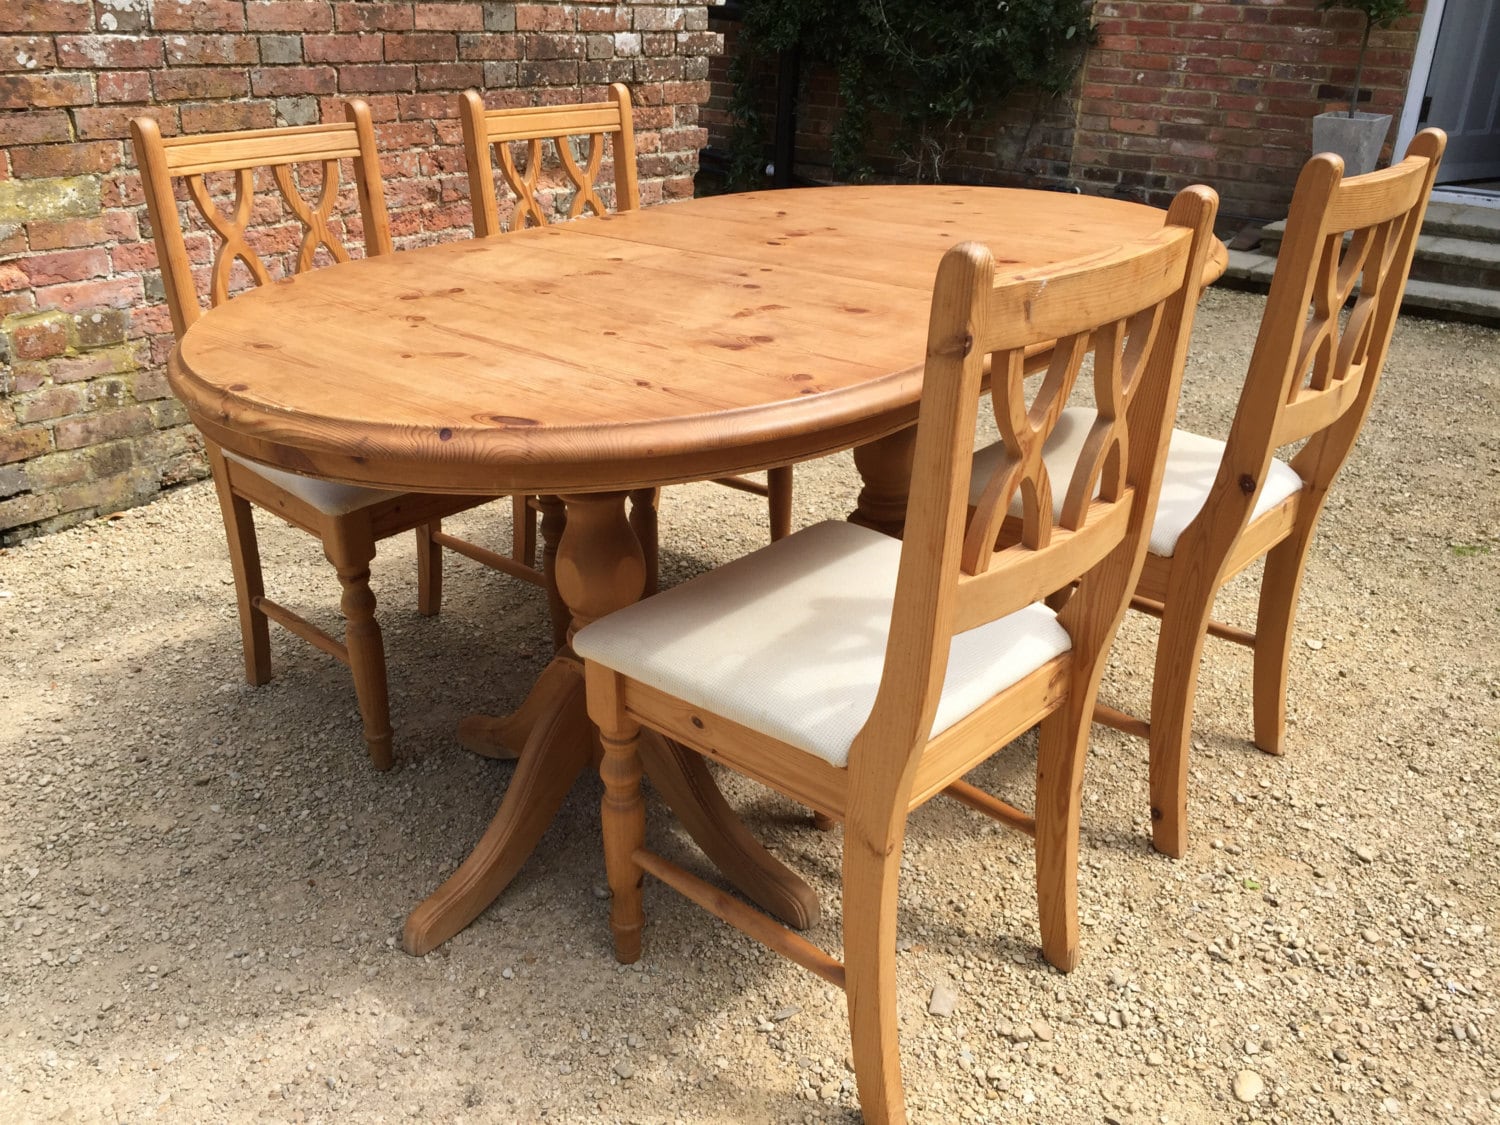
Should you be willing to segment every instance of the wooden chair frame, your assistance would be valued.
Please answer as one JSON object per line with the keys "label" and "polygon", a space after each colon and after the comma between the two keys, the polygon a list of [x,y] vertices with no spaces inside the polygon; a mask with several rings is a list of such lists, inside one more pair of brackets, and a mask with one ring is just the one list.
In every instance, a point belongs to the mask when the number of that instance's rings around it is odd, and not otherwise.
{"label": "wooden chair frame", "polygon": [[[392,744],[383,643],[369,584],[369,566],[379,540],[414,529],[417,537],[419,612],[431,616],[439,612],[442,588],[442,547],[446,546],[483,563],[541,585],[542,574],[525,560],[534,559],[534,538],[518,531],[519,559],[511,559],[442,532],[441,519],[492,499],[395,492],[333,515],[207,440],[205,445],[224,520],[237,597],[246,679],[257,686],[272,678],[268,623],[273,620],[348,666],[352,672],[371,762],[382,771],[392,765]],[[346,122],[164,139],[154,118],[135,118],[130,125],[174,332],[179,340],[203,313],[174,193],[173,180],[184,181],[187,198],[205,220],[217,243],[206,293],[211,306],[229,300],[233,262],[241,262],[257,285],[271,281],[270,271],[252,246],[250,229],[255,207],[255,169],[268,169],[283,201],[302,228],[295,272],[313,269],[319,248],[341,263],[351,256],[331,227],[345,158],[352,162],[367,255],[393,252],[370,111],[364,101],[346,101]],[[341,641],[265,595],[252,507],[264,508],[319,539],[340,580],[346,629]],[[235,174],[235,197],[228,215],[214,201],[203,177],[216,171]],[[319,163],[323,179],[315,202],[308,202],[293,179],[293,165]]]}
{"label": "wooden chair frame", "polygon": [[[544,159],[543,141],[550,141],[574,194],[566,218],[606,214],[606,205],[597,188],[606,136],[611,144],[616,211],[630,211],[640,208],[630,91],[623,83],[612,83],[606,102],[488,110],[479,91],[469,90],[461,94],[460,109],[476,238],[504,233],[496,187],[496,168],[514,199],[510,228],[547,225],[551,221],[538,196]],[[715,483],[768,498],[771,540],[790,533],[794,474],[791,465],[768,469],[765,484],[746,476],[717,477]],[[657,489],[632,492],[632,520],[646,555],[648,591],[657,587]],[[534,510],[543,510],[544,558],[553,559],[566,517],[560,503],[516,497],[516,523],[534,523]],[[581,163],[572,150],[571,137],[587,138],[588,150]],[[511,146],[522,141],[527,145],[525,165],[518,164]],[[553,619],[559,645],[567,622],[566,613]]]}
{"label": "wooden chair frame", "polygon": [[[630,963],[641,954],[642,876],[648,871],[712,912],[847,992],[855,1068],[864,1117],[874,1123],[904,1120],[895,991],[897,886],[907,814],[938,793],[947,794],[1034,838],[1043,950],[1053,965],[1070,970],[1079,959],[1076,872],[1083,766],[1096,692],[1107,652],[1139,572],[1218,201],[1211,190],[1193,187],[1176,197],[1163,232],[1152,241],[1046,271],[995,280],[991,253],[973,242],[957,246],[942,259],[934,291],[910,498],[884,670],[872,711],[853,743],[844,769],[584,657],[589,713],[601,731],[604,833],[616,957]],[[797,934],[645,848],[638,744],[645,726],[845,823],[843,964]],[[1058,617],[1073,645],[936,737],[929,738],[943,685],[952,635],[1014,612],[1077,580],[1077,589]],[[1091,348],[1100,413],[1059,518],[1055,519],[1041,449]],[[1038,722],[1040,735],[1035,812],[1029,815],[961,780],[964,774]],[[968,504],[973,436],[988,359],[996,414],[1010,451],[971,517]],[[1024,385],[1027,346],[1057,340],[1041,387],[1028,405]],[[1008,533],[1004,514],[1017,494],[1025,509],[1018,528]]]}
{"label": "wooden chair frame", "polygon": [[[1149,723],[1101,705],[1096,720],[1149,740],[1151,809],[1154,847],[1179,858],[1187,849],[1188,751],[1200,659],[1207,634],[1252,648],[1254,744],[1277,756],[1284,750],[1287,683],[1292,631],[1310,544],[1333,481],[1349,456],[1373,401],[1446,139],[1441,130],[1427,129],[1414,138],[1403,161],[1387,169],[1344,180],[1342,160],[1330,153],[1313,157],[1299,176],[1256,344],[1221,463],[1203,509],[1182,533],[1170,558],[1148,553],[1131,606],[1161,619]],[[1211,614],[1219,589],[1264,554],[1266,558],[1254,633],[1216,621]],[[1275,452],[1298,441],[1306,442],[1289,463],[1303,482],[1299,491],[1251,519]]]}

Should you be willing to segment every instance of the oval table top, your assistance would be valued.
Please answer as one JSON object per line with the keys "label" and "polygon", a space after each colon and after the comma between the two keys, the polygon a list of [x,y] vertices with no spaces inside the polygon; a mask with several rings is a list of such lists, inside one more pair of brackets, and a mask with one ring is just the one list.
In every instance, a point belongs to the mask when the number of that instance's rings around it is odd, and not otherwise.
{"label": "oval table top", "polygon": [[[579,492],[661,485],[790,463],[879,438],[915,420],[932,286],[941,255],[960,240],[988,244],[1001,272],[1035,270],[1066,259],[1108,251],[1161,229],[1163,211],[1119,200],[1041,191],[941,186],[854,186],[727,195],[435,246],[315,270],[244,293],[193,323],[168,363],[171,385],[205,435],[232,451],[292,471],[392,489],[481,494]],[[1228,259],[1220,246],[1204,283],[1221,275]]]}

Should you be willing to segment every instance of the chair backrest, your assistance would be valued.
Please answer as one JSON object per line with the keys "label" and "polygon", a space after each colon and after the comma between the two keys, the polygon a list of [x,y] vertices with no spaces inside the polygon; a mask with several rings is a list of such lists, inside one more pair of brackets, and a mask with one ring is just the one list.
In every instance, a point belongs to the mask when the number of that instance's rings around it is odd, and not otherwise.
{"label": "chair backrest", "polygon": [[[989,249],[967,242],[945,254],[935,284],[907,519],[887,658],[875,708],[850,753],[856,769],[864,746],[879,744],[883,770],[896,774],[913,767],[937,711],[952,635],[1006,615],[1076,581],[1080,585],[1058,619],[1072,636],[1075,661],[1091,670],[1114,634],[1143,561],[1146,535],[1155,501],[1217,207],[1217,195],[1203,186],[1179,194],[1159,235],[1042,271],[996,276]],[[1056,516],[1042,450],[1090,354],[1098,416],[1078,457],[1068,494]],[[986,357],[990,360],[992,401],[1007,452],[969,517],[971,461]],[[1028,403],[1025,376],[1026,348],[1055,339],[1052,360]],[[1017,494],[1023,499],[1019,533],[1006,532],[1006,511]]]}
{"label": "chair backrest", "polygon": [[1312,493],[1323,494],[1350,452],[1370,406],[1388,350],[1428,202],[1447,139],[1442,130],[1428,129],[1417,135],[1399,165],[1344,180],[1341,159],[1329,153],[1312,157],[1299,176],[1264,313],[1225,453],[1210,498],[1188,534],[1234,537],[1248,520],[1274,454],[1282,446],[1309,439],[1291,463]]}
{"label": "chair backrest", "polygon": [[[610,100],[596,103],[487,110],[478,91],[464,91],[460,108],[476,237],[502,233],[500,209],[495,191],[495,162],[514,198],[509,229],[530,225],[545,226],[551,221],[543,205],[544,193],[555,187],[573,191],[568,218],[577,218],[589,210],[601,215],[607,211],[598,189],[606,136],[610,137],[616,209],[622,211],[638,209],[639,201],[630,93],[625,85],[616,82],[609,87]],[[551,140],[567,184],[545,182],[543,140]],[[569,140],[587,137],[589,147],[581,165]],[[511,144],[527,141],[527,154],[523,166],[518,166]]]}
{"label": "chair backrest", "polygon": [[[141,116],[131,121],[131,132],[175,333],[180,337],[202,313],[172,182],[180,178],[217,243],[207,293],[214,307],[230,297],[231,270],[238,259],[257,285],[271,281],[271,273],[249,240],[251,224],[256,220],[255,171],[268,169],[286,207],[302,227],[294,272],[312,269],[320,247],[336,261],[349,260],[349,250],[330,225],[341,187],[340,160],[352,159],[367,255],[390,253],[392,247],[370,111],[362,100],[345,102],[347,122],[318,125],[164,138],[155,119]],[[204,176],[218,171],[235,173],[233,212],[227,215],[214,201]],[[293,178],[294,164],[321,164],[321,183],[316,201],[309,203]]]}

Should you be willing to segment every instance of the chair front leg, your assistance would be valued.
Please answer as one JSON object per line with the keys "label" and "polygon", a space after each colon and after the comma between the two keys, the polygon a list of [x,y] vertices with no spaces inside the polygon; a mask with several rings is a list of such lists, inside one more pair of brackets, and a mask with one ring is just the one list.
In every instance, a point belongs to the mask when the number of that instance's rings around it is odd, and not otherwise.
{"label": "chair front leg", "polygon": [[856,812],[846,821],[843,866],[843,922],[845,980],[855,1074],[863,1116],[868,1125],[884,1125],[906,1121],[900,1062],[896,976],[896,939],[899,878],[903,833],[899,828],[894,835],[882,824],[872,828],[861,823]]}
{"label": "chair front leg", "polygon": [[1267,753],[1280,756],[1284,750],[1286,705],[1291,639],[1314,525],[1312,520],[1299,520],[1292,533],[1266,555],[1258,606],[1253,671],[1253,717],[1255,745]]}
{"label": "chair front leg", "polygon": [[252,507],[248,500],[233,493],[222,456],[214,446],[209,448],[209,457],[224,524],[236,595],[246,681],[257,686],[268,683],[272,677],[268,620],[255,604],[265,595]]}
{"label": "chair front leg", "polygon": [[434,520],[415,529],[418,573],[418,610],[422,616],[436,616],[440,610],[442,594],[442,547],[435,537],[441,530],[441,520]]}
{"label": "chair front leg", "polygon": [[1156,851],[1180,859],[1187,850],[1187,797],[1189,744],[1201,656],[1217,588],[1211,579],[1185,580],[1170,592],[1161,619],[1150,709],[1149,780],[1153,841]]}
{"label": "chair front leg", "polygon": [[369,586],[369,564],[375,553],[374,541],[367,527],[352,527],[341,520],[323,536],[325,553],[335,568],[342,588],[341,610],[345,619],[345,647],[363,723],[365,739],[372,764],[379,770],[388,770],[392,764],[392,732],[390,723],[385,658],[381,631],[375,617],[376,600]]}
{"label": "chair front leg", "polygon": [[612,894],[610,920],[617,962],[624,964],[635,963],[640,957],[643,920],[642,891],[644,872],[633,854],[645,844],[645,807],[640,786],[642,767],[638,747],[642,728],[619,712],[607,725],[601,724],[600,733],[603,752],[599,770],[605,789],[601,804],[601,817],[607,877]]}

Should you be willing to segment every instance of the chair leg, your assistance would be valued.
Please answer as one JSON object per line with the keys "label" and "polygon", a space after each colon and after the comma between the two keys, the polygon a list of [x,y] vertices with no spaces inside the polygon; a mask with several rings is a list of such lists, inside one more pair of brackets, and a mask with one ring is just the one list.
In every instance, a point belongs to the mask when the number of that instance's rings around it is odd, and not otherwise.
{"label": "chair leg", "polygon": [[896,978],[896,931],[899,876],[902,840],[899,827],[895,839],[875,839],[890,832],[870,832],[853,820],[847,823],[843,864],[843,925],[845,980],[855,1074],[864,1122],[870,1125],[884,1125],[906,1121],[900,1064]]}
{"label": "chair leg", "polygon": [[434,520],[415,529],[417,549],[418,584],[418,610],[422,616],[436,616],[440,610],[442,595],[442,547],[433,537],[441,531],[441,520]]}
{"label": "chair leg", "polygon": [[642,891],[644,871],[634,858],[635,851],[645,845],[645,807],[641,792],[642,765],[638,750],[641,728],[621,716],[618,725],[600,731],[603,750],[600,771],[605,790],[601,805],[601,819],[608,881],[612,894],[610,917],[616,960],[623,964],[635,963],[640,957],[643,920]]}
{"label": "chair leg", "polygon": [[1304,532],[1300,527],[1267,554],[1258,606],[1253,671],[1253,716],[1255,745],[1267,753],[1280,756],[1284,749],[1286,702],[1291,639],[1312,531],[1310,526]]}
{"label": "chair leg", "polygon": [[538,505],[541,511],[540,530],[543,545],[542,556],[544,586],[547,593],[554,651],[560,650],[566,645],[571,613],[558,589],[556,578],[556,564],[558,547],[567,522],[566,506],[560,497],[554,495],[538,496]]}
{"label": "chair leg", "polygon": [[537,523],[536,514],[529,502],[529,497],[525,495],[514,495],[512,499],[513,518],[512,557],[530,568],[536,565]]}
{"label": "chair leg", "polygon": [[341,610],[345,618],[345,645],[364,728],[364,735],[372,764],[379,770],[388,770],[392,764],[392,733],[390,723],[385,659],[381,631],[374,617],[376,600],[369,586],[369,564],[375,553],[375,546],[367,528],[361,531],[339,524],[336,530],[324,536],[325,553],[336,569],[342,589]]}
{"label": "chair leg", "polygon": [[1042,947],[1046,960],[1062,972],[1070,972],[1078,963],[1080,951],[1077,899],[1077,876],[1082,787],[1085,761],[1092,722],[1093,693],[1074,692],[1066,703],[1042,722],[1040,729],[1035,810],[1035,843],[1036,883]]}
{"label": "chair leg", "polygon": [[1187,850],[1187,808],[1188,754],[1200,661],[1216,590],[1188,587],[1174,592],[1167,602],[1161,620],[1150,710],[1149,779],[1153,842],[1156,851],[1180,859]]}
{"label": "chair leg", "polygon": [[255,604],[265,594],[253,514],[250,502],[232,493],[222,465],[214,465],[214,477],[224,524],[236,594],[246,681],[258,686],[269,682],[272,676],[268,619]]}
{"label": "chair leg", "polygon": [[767,474],[770,538],[774,542],[790,535],[793,501],[793,466],[783,466],[768,470]]}
{"label": "chair leg", "polygon": [[660,489],[634,489],[629,493],[630,501],[629,522],[640,543],[646,566],[646,578],[643,596],[650,596],[659,590],[659,523],[658,518]]}

